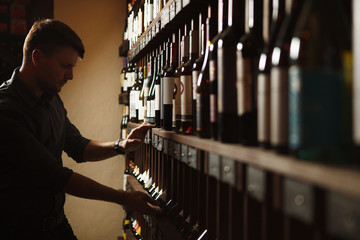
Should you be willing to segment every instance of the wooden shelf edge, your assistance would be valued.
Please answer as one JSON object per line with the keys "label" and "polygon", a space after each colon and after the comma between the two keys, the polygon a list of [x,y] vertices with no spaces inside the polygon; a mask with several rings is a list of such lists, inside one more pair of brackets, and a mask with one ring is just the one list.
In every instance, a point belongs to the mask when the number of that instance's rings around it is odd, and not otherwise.
{"label": "wooden shelf edge", "polygon": [[[177,240],[182,240],[182,237],[174,225],[170,220],[170,219],[165,216],[159,216],[155,217],[157,223],[160,230],[166,239]],[[140,191],[145,193],[148,194],[146,190],[144,189],[142,185],[140,185],[135,177],[131,175],[129,175],[127,179],[128,183],[133,190],[136,191]]]}
{"label": "wooden shelf edge", "polygon": [[[172,131],[165,131],[159,128],[153,128],[153,133],[157,135],[179,143],[187,145],[204,151],[213,153],[225,158],[231,159],[241,163],[246,164],[268,171],[311,184],[329,190],[345,194],[360,199],[360,189],[358,185],[360,181],[360,169],[358,166],[341,165],[332,165],[321,163],[311,162],[297,159],[288,155],[281,155],[269,150],[265,150],[259,147],[248,147],[238,144],[227,144],[208,139],[202,139],[195,136],[188,136],[176,133]],[[140,124],[129,123],[127,127],[134,128]]]}

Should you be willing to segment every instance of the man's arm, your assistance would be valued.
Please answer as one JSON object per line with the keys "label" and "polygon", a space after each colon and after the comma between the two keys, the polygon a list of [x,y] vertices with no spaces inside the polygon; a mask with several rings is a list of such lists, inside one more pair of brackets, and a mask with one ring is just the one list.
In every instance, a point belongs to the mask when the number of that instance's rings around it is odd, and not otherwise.
{"label": "man's arm", "polygon": [[161,209],[150,206],[149,204],[156,206],[158,205],[157,201],[156,201],[149,196],[144,193],[140,192],[125,192],[120,190],[116,190],[109,187],[103,185],[91,179],[77,173],[73,172],[69,180],[65,186],[63,190],[67,193],[75,196],[84,198],[88,199],[101,200],[115,203],[128,206],[137,211],[144,214],[155,215],[161,214]]}
{"label": "man's arm", "polygon": [[[99,161],[110,158],[118,154],[114,148],[115,141],[111,142],[90,141],[86,146],[84,151],[84,155],[83,157],[85,161]],[[147,123],[143,123],[138,127],[132,130],[127,139],[120,141],[119,146],[120,150],[127,152],[135,151],[139,147],[141,143],[144,139],[148,130],[155,126]]]}

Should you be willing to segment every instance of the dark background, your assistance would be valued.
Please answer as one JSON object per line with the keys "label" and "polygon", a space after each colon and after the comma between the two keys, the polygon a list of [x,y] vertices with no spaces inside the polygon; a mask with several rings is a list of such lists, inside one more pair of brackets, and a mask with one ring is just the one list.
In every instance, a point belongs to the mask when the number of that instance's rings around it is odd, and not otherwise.
{"label": "dark background", "polygon": [[22,57],[22,47],[26,34],[31,27],[34,21],[38,19],[49,18],[53,18],[53,0],[0,0],[0,84],[10,78],[12,73],[15,68],[21,65]]}

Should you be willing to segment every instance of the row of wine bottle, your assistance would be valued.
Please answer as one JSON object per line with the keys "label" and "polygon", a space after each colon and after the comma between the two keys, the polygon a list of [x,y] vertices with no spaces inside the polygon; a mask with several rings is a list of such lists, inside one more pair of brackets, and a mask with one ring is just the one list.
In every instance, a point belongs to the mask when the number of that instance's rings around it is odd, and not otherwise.
{"label": "row of wine bottle", "polygon": [[141,173],[139,168],[134,165],[134,169],[130,170],[132,175],[133,175],[149,194],[153,198],[158,201],[159,201],[161,209],[163,210],[164,215],[170,219],[177,229],[182,235],[183,239],[192,240],[200,240],[206,238],[207,230],[205,229],[201,230],[196,222],[193,226],[190,220],[190,216],[184,216],[184,211],[181,210],[178,203],[171,199],[167,201],[163,196],[163,190],[159,188],[150,176],[149,170],[145,171]]}
{"label": "row of wine bottle", "polygon": [[127,214],[123,222],[123,238],[124,240],[128,239],[128,237],[126,233],[126,230],[131,230],[132,233],[134,237],[138,240],[142,240],[144,239],[141,235],[141,227],[138,221],[133,217],[131,213],[127,213]]}
{"label": "row of wine bottle", "polygon": [[130,96],[129,115],[130,122],[147,121],[165,129],[185,134],[195,134],[203,138],[211,138],[227,143],[239,142],[245,145],[260,145],[266,148],[273,148],[282,153],[293,152],[298,158],[310,160],[334,162],[354,162],[354,145],[352,139],[352,59],[350,18],[344,9],[343,2],[339,0],[220,0],[210,1],[207,11],[200,12],[199,18],[194,18],[170,38],[139,62],[139,68],[129,62],[122,72],[123,92],[128,91]]}
{"label": "row of wine bottle", "polygon": [[[127,4],[128,6],[127,16],[126,23],[126,28],[124,34],[124,40],[129,40],[129,47],[131,48],[137,41],[141,35],[152,22],[155,18],[162,10],[165,6],[168,0],[142,0],[144,1],[138,0],[128,0]],[[180,10],[182,6],[182,0],[176,2],[176,7]],[[169,8],[167,13],[168,19],[170,16],[170,11],[175,12],[175,8]]]}

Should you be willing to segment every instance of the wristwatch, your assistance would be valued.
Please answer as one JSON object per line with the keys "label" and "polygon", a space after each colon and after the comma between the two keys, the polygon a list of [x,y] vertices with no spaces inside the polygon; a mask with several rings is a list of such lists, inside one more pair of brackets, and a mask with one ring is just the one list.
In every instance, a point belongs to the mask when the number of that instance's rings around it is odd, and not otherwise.
{"label": "wristwatch", "polygon": [[119,154],[125,154],[125,151],[121,150],[119,145],[120,141],[120,139],[117,139],[115,142],[114,146],[114,150]]}

